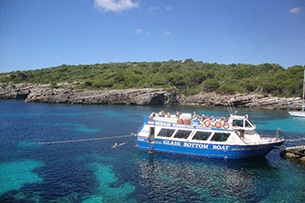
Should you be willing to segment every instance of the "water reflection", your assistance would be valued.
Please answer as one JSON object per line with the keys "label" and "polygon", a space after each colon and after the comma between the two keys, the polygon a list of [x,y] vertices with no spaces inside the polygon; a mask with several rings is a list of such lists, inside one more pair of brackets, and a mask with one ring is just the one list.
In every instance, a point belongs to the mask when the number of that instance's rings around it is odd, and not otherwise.
{"label": "water reflection", "polygon": [[276,170],[267,159],[251,160],[237,160],[199,159],[191,157],[182,157],[163,154],[152,154],[140,153],[136,162],[138,167],[140,192],[137,194],[142,194],[139,198],[140,202],[149,200],[154,202],[167,201],[184,202],[185,200],[192,201],[226,201],[257,202],[266,196],[266,190],[263,191],[259,189],[261,180],[264,176],[263,171],[272,171]]}

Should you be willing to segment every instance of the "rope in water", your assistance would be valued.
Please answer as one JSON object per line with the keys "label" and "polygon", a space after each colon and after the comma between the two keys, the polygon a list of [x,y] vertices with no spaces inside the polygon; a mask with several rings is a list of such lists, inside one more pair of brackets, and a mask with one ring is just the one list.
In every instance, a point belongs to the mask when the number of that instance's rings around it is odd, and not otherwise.
{"label": "rope in water", "polygon": [[283,134],[284,134],[289,138],[284,141],[286,142],[296,142],[300,141],[305,140],[305,138],[297,135],[293,133],[286,131],[282,129],[281,128],[281,132],[283,132]]}
{"label": "rope in water", "polygon": [[113,136],[105,137],[95,138],[91,138],[75,140],[67,140],[57,141],[43,142],[39,142],[39,144],[44,145],[54,144],[69,143],[79,142],[94,141],[99,140],[114,139],[127,137],[134,136],[133,134],[128,134],[130,135]]}

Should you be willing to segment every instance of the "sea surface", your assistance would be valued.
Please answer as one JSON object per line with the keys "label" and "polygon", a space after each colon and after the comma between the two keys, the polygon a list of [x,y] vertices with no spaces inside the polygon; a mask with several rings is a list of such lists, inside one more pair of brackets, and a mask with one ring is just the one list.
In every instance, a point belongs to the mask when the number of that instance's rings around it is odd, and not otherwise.
{"label": "sea surface", "polygon": [[[220,116],[229,116],[227,108],[213,108],[190,106],[142,106],[100,105],[76,105],[29,103],[16,100],[0,100],[0,202],[40,202],[44,203],[53,202],[113,203],[120,202],[270,202],[305,202],[305,164],[299,161],[290,160],[281,158],[279,149],[275,149],[263,159],[247,160],[230,160],[199,158],[184,156],[177,156],[166,154],[149,154],[138,150],[136,146],[136,137],[129,134],[136,133],[142,124],[142,115],[149,115],[153,110],[158,112],[161,108],[174,114],[176,110],[184,112]],[[247,113],[257,125],[257,129],[261,134],[275,136],[278,126],[281,130],[280,136],[287,139],[286,146],[297,144],[305,139],[305,119],[297,119],[289,117],[286,111],[267,110],[237,109],[240,114]],[[113,147],[116,142],[119,147]]]}

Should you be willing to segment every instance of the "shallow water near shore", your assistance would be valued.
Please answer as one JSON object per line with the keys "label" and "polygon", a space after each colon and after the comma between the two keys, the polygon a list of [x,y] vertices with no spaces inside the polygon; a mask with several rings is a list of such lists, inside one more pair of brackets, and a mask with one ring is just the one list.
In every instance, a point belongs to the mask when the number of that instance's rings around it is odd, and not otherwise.
{"label": "shallow water near shore", "polygon": [[[305,202],[305,163],[281,158],[279,149],[275,149],[263,159],[247,160],[225,160],[201,158],[163,154],[149,154],[138,150],[136,146],[136,138],[128,135],[136,132],[142,124],[142,115],[148,115],[153,111],[158,112],[161,108],[174,114],[176,110],[191,113],[195,111],[200,115],[229,116],[227,108],[213,108],[190,106],[143,106],[79,105],[28,103],[14,100],[0,100],[0,202],[154,202]],[[240,115],[246,113],[256,123],[257,129],[262,135],[275,136],[277,128],[281,128],[280,136],[288,139],[305,138],[305,119],[299,119],[291,118],[286,111],[269,110],[237,109]],[[284,145],[293,145],[295,141],[290,140]],[[125,143],[120,146],[113,148],[115,143]]]}

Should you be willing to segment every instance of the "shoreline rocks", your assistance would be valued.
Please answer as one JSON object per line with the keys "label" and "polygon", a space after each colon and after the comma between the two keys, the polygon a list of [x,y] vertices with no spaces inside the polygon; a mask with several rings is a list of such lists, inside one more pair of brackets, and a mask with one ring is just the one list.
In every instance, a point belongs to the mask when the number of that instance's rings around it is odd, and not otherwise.
{"label": "shoreline rocks", "polygon": [[[137,105],[157,105],[170,104],[187,105],[210,106],[227,106],[228,101],[232,101],[235,107],[257,108],[268,109],[288,109],[293,98],[282,98],[271,96],[265,96],[261,94],[244,94],[238,93],[231,95],[221,95],[214,92],[210,93],[202,93],[190,96],[179,95],[175,93],[168,92],[163,89],[150,88],[140,89],[107,90],[77,90],[70,88],[53,88],[49,85],[42,85],[27,83],[20,84],[8,84],[10,85],[0,84],[0,99],[21,99],[27,102],[59,103],[80,104],[114,104]],[[301,99],[296,97],[295,101],[297,109],[301,107]]]}
{"label": "shoreline rocks", "polygon": [[78,90],[62,88],[51,88],[50,85],[43,85],[29,84],[26,83],[22,84],[7,85],[6,87],[0,86],[0,99],[22,99],[28,102],[56,103],[84,104],[115,104],[138,105],[152,105],[173,104],[178,103],[175,94],[167,92],[161,89],[155,89],[151,88],[143,89],[135,89],[113,90]]}
{"label": "shoreline rocks", "polygon": [[305,161],[305,145],[298,145],[300,146],[288,147],[283,147],[283,151],[281,151],[280,156],[283,158],[287,159],[296,160]]}

